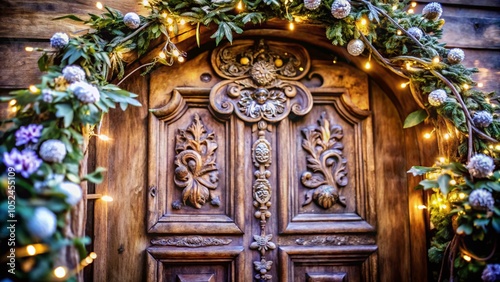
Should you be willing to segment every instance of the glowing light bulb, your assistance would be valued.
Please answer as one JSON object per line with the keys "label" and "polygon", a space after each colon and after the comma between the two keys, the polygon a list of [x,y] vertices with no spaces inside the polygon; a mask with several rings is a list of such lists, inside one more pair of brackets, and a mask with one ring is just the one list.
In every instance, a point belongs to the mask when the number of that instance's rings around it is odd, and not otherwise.
{"label": "glowing light bulb", "polygon": [[293,22],[290,22],[289,25],[289,30],[293,31],[295,27]]}
{"label": "glowing light bulb", "polygon": [[241,11],[242,9],[243,11],[243,2],[241,1],[239,1],[237,5],[236,9]]}
{"label": "glowing light bulb", "polygon": [[360,22],[362,26],[363,25],[366,25],[367,24],[367,20],[364,18],[362,18]]}
{"label": "glowing light bulb", "polygon": [[469,262],[473,259],[471,257],[467,255],[463,255],[462,257],[465,261]]}
{"label": "glowing light bulb", "polygon": [[163,59],[167,58],[166,57],[165,53],[162,51],[159,52],[159,57]]}
{"label": "glowing light bulb", "polygon": [[174,29],[173,26],[169,26],[168,29],[171,33]]}
{"label": "glowing light bulb", "polygon": [[500,145],[496,145],[495,148],[496,150],[500,150]]}
{"label": "glowing light bulb", "polygon": [[11,100],[9,103],[10,106],[12,106],[16,105],[17,101],[18,100],[13,99],[15,100]]}
{"label": "glowing light bulb", "polygon": [[38,88],[34,85],[30,85],[29,87],[29,91],[33,93],[37,93],[38,92]]}
{"label": "glowing light bulb", "polygon": [[397,35],[402,35],[402,31],[401,30],[397,30],[396,34],[397,32]]}
{"label": "glowing light bulb", "polygon": [[181,63],[185,61],[184,57],[180,56],[179,55],[178,60],[180,63]]}
{"label": "glowing light bulb", "polygon": [[113,200],[113,198],[107,195],[105,195],[100,198],[102,201],[108,202],[112,202]]}
{"label": "glowing light bulb", "polygon": [[26,250],[28,254],[28,255],[32,256],[36,254],[36,248],[32,245],[28,245],[26,248]]}
{"label": "glowing light bulb", "polygon": [[172,55],[176,57],[180,55],[180,52],[176,49],[175,48],[172,52]]}
{"label": "glowing light bulb", "polygon": [[459,193],[459,195],[458,195],[460,199],[464,199],[466,195],[464,194],[466,193]]}
{"label": "glowing light bulb", "polygon": [[111,140],[111,138],[105,135],[101,134],[97,135],[97,137],[101,140],[106,142]]}
{"label": "glowing light bulb", "polygon": [[444,139],[447,140],[450,138],[450,134],[448,133],[447,133],[443,135]]}
{"label": "glowing light bulb", "polygon": [[397,10],[398,6],[397,5],[393,5],[392,8],[393,11]]}
{"label": "glowing light bulb", "polygon": [[457,184],[456,180],[452,179],[453,180],[450,180],[449,184],[452,185],[456,185]]}
{"label": "glowing light bulb", "polygon": [[11,110],[12,113],[16,113],[17,111],[17,107],[12,107]]}
{"label": "glowing light bulb", "polygon": [[463,84],[463,88],[466,90],[468,90],[470,88],[468,84]]}
{"label": "glowing light bulb", "polygon": [[167,17],[167,22],[168,24],[172,24],[173,23],[173,19],[169,17],[168,19]]}
{"label": "glowing light bulb", "polygon": [[371,68],[371,64],[368,60],[365,65],[365,69],[370,69]]}
{"label": "glowing light bulb", "polygon": [[88,264],[92,263],[93,261],[94,260],[90,257],[86,257],[85,260]]}
{"label": "glowing light bulb", "polygon": [[163,18],[167,18],[167,13],[165,12],[163,12],[162,15]]}
{"label": "glowing light bulb", "polygon": [[426,209],[428,208],[424,205],[418,205],[417,208],[421,210]]}
{"label": "glowing light bulb", "polygon": [[299,67],[299,71],[302,71],[300,72],[304,71],[304,68],[303,67]]}
{"label": "glowing light bulb", "polygon": [[414,14],[414,9],[410,8],[408,11],[408,14]]}
{"label": "glowing light bulb", "polygon": [[432,135],[430,134],[432,133],[425,133],[424,136],[425,139],[430,139]]}
{"label": "glowing light bulb", "polygon": [[179,22],[180,25],[185,25],[186,21],[183,19],[182,18]]}
{"label": "glowing light bulb", "polygon": [[411,2],[411,7],[413,7],[413,8],[417,6],[417,3],[415,2]]}
{"label": "glowing light bulb", "polygon": [[445,163],[446,159],[445,157],[439,157],[438,159],[441,163]]}
{"label": "glowing light bulb", "polygon": [[96,2],[96,7],[100,10],[104,9],[103,8],[103,4],[100,2]]}
{"label": "glowing light bulb", "polygon": [[66,268],[62,266],[58,266],[60,267],[55,268],[53,272],[55,277],[60,278],[64,278],[66,276],[67,272]]}
{"label": "glowing light bulb", "polygon": [[407,83],[403,83],[399,86],[401,86],[401,88],[406,88],[409,83],[408,81]]}
{"label": "glowing light bulb", "polygon": [[143,0],[142,3],[144,6],[148,6],[149,5],[149,1],[147,0]]}
{"label": "glowing light bulb", "polygon": [[27,46],[26,48],[25,46],[25,51],[30,52],[34,51],[34,48],[33,47]]}
{"label": "glowing light bulb", "polygon": [[336,64],[337,62],[337,60],[335,58],[333,61],[333,64]]}
{"label": "glowing light bulb", "polygon": [[432,62],[437,64],[438,62],[439,64],[440,60],[439,56],[435,56],[432,60]]}
{"label": "glowing light bulb", "polygon": [[90,258],[95,259],[97,258],[97,254],[95,252],[91,252],[89,255]]}
{"label": "glowing light bulb", "polygon": [[476,85],[480,88],[481,88],[485,85],[481,82],[480,82]]}

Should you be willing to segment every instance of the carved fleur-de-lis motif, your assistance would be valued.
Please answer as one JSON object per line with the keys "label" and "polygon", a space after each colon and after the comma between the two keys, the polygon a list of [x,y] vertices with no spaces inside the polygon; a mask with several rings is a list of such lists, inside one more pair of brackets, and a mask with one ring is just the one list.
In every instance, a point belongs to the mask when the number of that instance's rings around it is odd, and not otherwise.
{"label": "carved fleur-de-lis motif", "polygon": [[308,152],[307,161],[308,170],[303,173],[301,177],[302,184],[307,188],[313,189],[306,193],[306,198],[302,206],[309,205],[313,199],[321,208],[328,209],[337,203],[345,207],[346,203],[345,197],[339,195],[339,189],[348,184],[347,171],[347,161],[342,155],[343,145],[340,141],[343,137],[343,131],[341,126],[332,124],[325,117],[324,111],[318,121],[318,126],[311,126],[303,129],[302,132],[304,138],[302,144],[303,149]]}
{"label": "carved fleur-de-lis motif", "polygon": [[[218,171],[215,152],[217,148],[214,133],[208,133],[200,120],[199,114],[195,114],[192,124],[185,130],[179,129],[176,138],[176,145],[175,149],[177,154],[174,161],[176,167],[175,172],[174,181],[177,187],[183,188],[182,195],[182,205],[188,203],[197,208],[201,208],[207,201],[211,201],[211,205],[220,206],[220,197],[212,195],[212,190],[216,189],[218,185]],[[176,201],[171,205],[176,209],[180,209],[182,206],[180,202]]]}
{"label": "carved fleur-de-lis motif", "polygon": [[255,241],[251,243],[250,248],[252,249],[256,249],[261,252],[263,256],[268,249],[273,250],[277,247],[276,246],[273,242],[271,242],[272,237],[272,233],[267,235],[262,235],[264,236],[257,235],[253,235],[253,237]]}

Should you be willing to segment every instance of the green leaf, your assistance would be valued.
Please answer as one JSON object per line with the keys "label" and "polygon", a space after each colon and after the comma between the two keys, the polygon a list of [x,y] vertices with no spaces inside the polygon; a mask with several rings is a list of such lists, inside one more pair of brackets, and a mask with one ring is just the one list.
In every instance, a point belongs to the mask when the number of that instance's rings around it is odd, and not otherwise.
{"label": "green leaf", "polygon": [[416,166],[412,166],[412,168],[406,172],[408,173],[412,173],[413,175],[414,176],[423,175],[430,172],[438,170],[438,168],[432,167]]}
{"label": "green leaf", "polygon": [[55,106],[57,110],[56,113],[56,117],[63,118],[65,127],[69,127],[73,119],[74,113],[72,108],[71,105],[67,104],[58,104]]}
{"label": "green leaf", "polygon": [[102,172],[106,171],[106,169],[102,167],[98,167],[95,171],[89,174],[85,175],[82,179],[84,179],[96,184],[98,184],[102,183],[103,179],[103,175]]}
{"label": "green leaf", "polygon": [[200,47],[200,22],[197,23],[196,32],[196,38],[197,46]]}
{"label": "green leaf", "polygon": [[461,224],[457,229],[457,234],[464,234],[468,235],[472,234],[473,228],[470,224]]}
{"label": "green leaf", "polygon": [[37,63],[38,63],[39,70],[43,72],[48,70],[48,62],[49,58],[47,54],[45,52],[39,59]]}
{"label": "green leaf", "polygon": [[492,225],[496,232],[499,233],[500,233],[500,217],[496,216],[497,217],[493,217],[492,221]]}
{"label": "green leaf", "polygon": [[450,184],[451,176],[448,174],[443,174],[438,177],[438,181],[439,187],[442,193],[446,196],[448,193],[450,189]]}
{"label": "green leaf", "polygon": [[423,187],[424,191],[425,190],[433,188],[438,188],[439,186],[438,182],[434,180],[425,179],[421,181],[420,181],[419,185]]}
{"label": "green leaf", "polygon": [[423,109],[421,109],[414,112],[410,113],[407,117],[404,122],[404,128],[409,128],[417,125],[424,121],[428,116],[427,112]]}
{"label": "green leaf", "polygon": [[82,21],[85,21],[76,16],[72,14],[68,15],[67,15],[51,19],[53,20],[70,19],[76,21],[84,22]]}

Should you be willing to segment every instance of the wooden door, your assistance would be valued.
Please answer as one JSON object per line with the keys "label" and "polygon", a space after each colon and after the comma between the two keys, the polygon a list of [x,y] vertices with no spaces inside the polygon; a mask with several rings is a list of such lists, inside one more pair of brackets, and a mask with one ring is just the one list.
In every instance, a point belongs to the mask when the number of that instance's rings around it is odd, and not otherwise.
{"label": "wooden door", "polygon": [[149,241],[147,249],[147,281],[373,281],[377,280],[374,184],[374,160],[368,78],[364,73],[345,64],[334,64],[311,55],[299,44],[257,38],[237,41],[199,54],[179,68],[163,69],[151,74],[149,103],[152,107],[149,117],[147,230]]}

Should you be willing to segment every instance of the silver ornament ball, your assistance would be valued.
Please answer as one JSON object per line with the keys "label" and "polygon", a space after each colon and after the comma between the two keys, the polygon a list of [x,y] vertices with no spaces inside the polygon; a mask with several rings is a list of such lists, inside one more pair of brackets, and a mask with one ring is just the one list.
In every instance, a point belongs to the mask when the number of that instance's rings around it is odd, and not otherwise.
{"label": "silver ornament ball", "polygon": [[26,226],[29,232],[35,237],[41,239],[45,239],[53,235],[56,229],[56,216],[52,211],[45,207],[37,207],[34,211],[33,215],[28,221]]}
{"label": "silver ornament ball", "polygon": [[485,178],[492,174],[495,167],[494,162],[492,158],[483,154],[477,154],[471,158],[467,166],[467,168],[469,172],[473,177],[480,178]]}
{"label": "silver ornament ball", "polygon": [[423,37],[424,33],[423,32],[420,28],[416,27],[412,27],[408,29],[407,32],[417,39],[418,40],[419,40]]}
{"label": "silver ornament ball", "polygon": [[75,205],[81,200],[82,196],[82,191],[80,186],[72,182],[66,182],[68,181],[64,182],[59,185],[59,189],[62,193],[66,195],[66,199],[65,200],[69,205],[73,206]]}
{"label": "silver ornament ball", "polygon": [[463,50],[459,48],[454,48],[450,50],[447,56],[448,62],[451,64],[456,64],[461,63],[464,59],[465,58],[465,54]]}
{"label": "silver ornament ball", "polygon": [[430,105],[435,106],[441,106],[447,99],[447,94],[445,90],[441,89],[436,89],[429,94],[428,99]]}
{"label": "silver ornament ball", "polygon": [[362,40],[358,39],[353,39],[348,43],[347,48],[348,53],[353,56],[358,56],[363,53],[364,49],[365,49],[365,45]]}
{"label": "silver ornament ball", "polygon": [[441,16],[443,11],[440,3],[435,2],[431,2],[424,7],[422,11],[423,16],[428,19],[433,21],[438,20]]}
{"label": "silver ornament ball", "polygon": [[62,141],[55,139],[51,139],[42,143],[42,144],[39,151],[40,156],[44,161],[54,163],[61,163],[65,157],[67,152],[66,149],[65,145]]}
{"label": "silver ornament ball", "polygon": [[351,10],[351,4],[346,0],[335,0],[332,4],[331,9],[331,13],[334,17],[338,19],[342,19],[348,16]]}
{"label": "silver ornament ball", "polygon": [[125,25],[131,29],[136,29],[140,26],[140,22],[141,22],[140,18],[136,13],[130,12],[126,14],[123,19]]}
{"label": "silver ornament ball", "polygon": [[304,7],[309,10],[313,10],[317,9],[320,5],[321,4],[321,0],[304,0]]}

